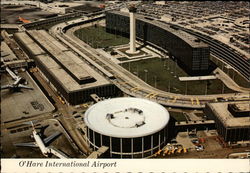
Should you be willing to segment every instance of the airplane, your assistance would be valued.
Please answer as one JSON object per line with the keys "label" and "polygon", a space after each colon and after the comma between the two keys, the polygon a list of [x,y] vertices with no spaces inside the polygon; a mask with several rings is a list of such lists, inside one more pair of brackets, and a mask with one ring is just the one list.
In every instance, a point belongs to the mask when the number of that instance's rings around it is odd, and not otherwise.
{"label": "airplane", "polygon": [[21,88],[26,89],[34,90],[33,89],[33,88],[26,86],[20,83],[22,83],[26,80],[25,79],[21,77],[16,75],[12,70],[7,67],[5,68],[6,70],[15,82],[13,84],[9,84],[2,86],[1,85],[1,90],[5,89],[9,89],[15,91],[17,91],[21,89]]}
{"label": "airplane", "polygon": [[34,126],[33,122],[31,120],[30,124],[31,123],[33,129],[32,134],[33,139],[34,137],[35,142],[21,143],[14,144],[15,146],[20,147],[37,147],[41,150],[42,154],[46,157],[51,157],[52,155],[53,154],[60,158],[68,158],[65,154],[61,152],[54,149],[54,148],[47,146],[58,137],[61,135],[61,132],[56,132],[48,137],[44,138],[45,137],[44,133],[45,129],[50,125],[44,126],[38,129],[41,129],[40,132],[37,132],[35,127]]}

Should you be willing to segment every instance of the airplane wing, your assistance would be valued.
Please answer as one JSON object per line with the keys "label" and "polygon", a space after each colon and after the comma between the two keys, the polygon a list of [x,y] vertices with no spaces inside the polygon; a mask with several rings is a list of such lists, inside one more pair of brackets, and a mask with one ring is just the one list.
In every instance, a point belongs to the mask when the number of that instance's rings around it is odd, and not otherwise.
{"label": "airplane wing", "polygon": [[44,139],[43,140],[46,146],[47,145],[49,145],[52,141],[53,143],[53,139],[54,140],[61,135],[61,132],[55,132],[55,133]]}
{"label": "airplane wing", "polygon": [[22,147],[38,147],[38,145],[34,142],[31,142],[27,143],[20,143],[14,144],[15,146]]}
{"label": "airplane wing", "polygon": [[3,85],[5,86],[1,86],[1,90],[7,89],[12,87],[10,86],[12,85]]}
{"label": "airplane wing", "polygon": [[19,84],[21,82],[22,78],[21,77],[17,77],[17,78],[13,84],[15,86]]}
{"label": "airplane wing", "polygon": [[18,84],[19,89],[20,88],[33,90],[33,88],[20,84]]}
{"label": "airplane wing", "polygon": [[9,67],[6,67],[6,71],[9,73],[12,78],[12,79],[17,80],[18,78],[18,76],[12,71],[11,70]]}

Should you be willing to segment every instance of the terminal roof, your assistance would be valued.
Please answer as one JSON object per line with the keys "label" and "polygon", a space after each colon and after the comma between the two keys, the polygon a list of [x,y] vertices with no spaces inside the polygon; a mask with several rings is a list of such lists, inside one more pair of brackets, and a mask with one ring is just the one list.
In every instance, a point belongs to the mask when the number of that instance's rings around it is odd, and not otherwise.
{"label": "terminal roof", "polygon": [[250,127],[250,117],[234,117],[228,110],[228,104],[235,104],[242,107],[243,105],[244,107],[249,109],[250,108],[245,106],[248,105],[249,107],[249,101],[231,101],[229,102],[224,102],[214,103],[210,103],[208,104],[212,109],[217,117],[221,120],[222,123],[229,127],[233,127],[231,128],[238,127]]}
{"label": "terminal roof", "polygon": [[137,98],[118,98],[110,99],[99,102],[88,109],[85,114],[85,122],[88,127],[98,133],[108,136],[116,137],[121,138],[132,138],[145,136],[153,134],[161,130],[167,125],[170,118],[168,111],[162,106],[154,102],[145,99]]}

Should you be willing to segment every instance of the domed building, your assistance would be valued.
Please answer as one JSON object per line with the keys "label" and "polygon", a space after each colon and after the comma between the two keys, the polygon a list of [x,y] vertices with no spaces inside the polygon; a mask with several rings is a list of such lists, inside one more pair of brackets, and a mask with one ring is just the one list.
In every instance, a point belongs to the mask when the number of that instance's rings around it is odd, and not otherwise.
{"label": "domed building", "polygon": [[138,98],[124,97],[122,98],[117,98],[105,100],[97,103],[92,106],[86,111],[84,119],[87,127],[87,136],[90,146],[95,150],[102,146],[106,146],[109,147],[110,157],[115,158],[143,158],[152,155],[164,146],[169,138],[169,129],[174,126],[170,124],[170,116],[168,111],[164,107],[157,103],[144,99]]}

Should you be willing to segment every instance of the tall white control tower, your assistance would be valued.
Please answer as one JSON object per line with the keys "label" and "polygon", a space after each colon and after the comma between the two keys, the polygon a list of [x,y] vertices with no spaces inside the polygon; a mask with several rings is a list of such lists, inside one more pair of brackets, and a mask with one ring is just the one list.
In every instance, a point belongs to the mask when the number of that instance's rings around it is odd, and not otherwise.
{"label": "tall white control tower", "polygon": [[136,36],[136,27],[135,18],[135,14],[137,9],[133,6],[131,6],[127,9],[129,9],[130,17],[130,48],[128,52],[129,53],[134,54],[132,53],[137,53],[136,50],[136,46],[135,42]]}

